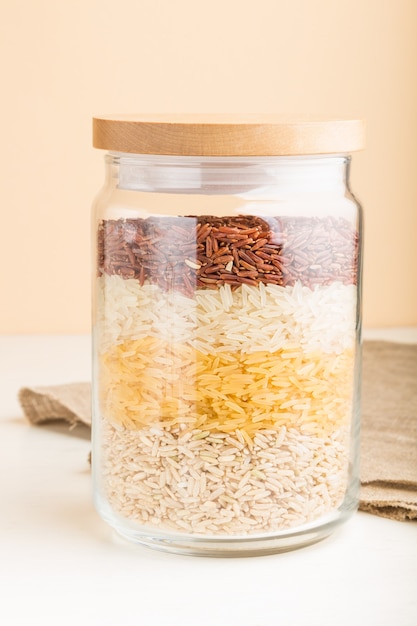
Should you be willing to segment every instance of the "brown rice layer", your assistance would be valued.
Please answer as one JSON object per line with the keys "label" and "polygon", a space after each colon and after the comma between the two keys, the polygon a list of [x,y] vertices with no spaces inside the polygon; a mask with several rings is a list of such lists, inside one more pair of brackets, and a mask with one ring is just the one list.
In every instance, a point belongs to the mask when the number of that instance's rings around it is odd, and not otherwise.
{"label": "brown rice layer", "polygon": [[165,291],[178,291],[191,298],[197,289],[217,289],[226,283],[235,289],[242,285],[274,284],[281,286],[292,286],[298,281],[311,288],[320,285],[329,285],[338,281],[344,284],[357,284],[358,233],[345,218],[325,217],[262,217],[247,215],[221,217],[207,216],[155,217],[131,219],[103,220],[98,228],[98,275],[118,275],[126,279],[135,278],[143,285],[145,281],[156,284]]}
{"label": "brown rice layer", "polygon": [[238,430],[230,433],[211,433],[177,427],[165,428],[156,425],[135,432],[103,421],[102,443],[104,488],[110,504],[116,513],[141,525],[179,532],[188,532],[206,535],[267,533],[286,529],[311,522],[335,510],[343,502],[348,480],[348,430],[344,428],[320,438],[283,425],[279,431],[259,430],[250,447]]}

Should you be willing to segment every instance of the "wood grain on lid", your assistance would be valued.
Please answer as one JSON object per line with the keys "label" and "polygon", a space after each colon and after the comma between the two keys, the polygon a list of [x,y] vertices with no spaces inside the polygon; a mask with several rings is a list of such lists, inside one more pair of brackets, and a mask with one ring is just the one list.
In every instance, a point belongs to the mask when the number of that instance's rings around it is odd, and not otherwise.
{"label": "wood grain on lid", "polygon": [[362,149],[364,145],[364,121],[357,120],[294,119],[271,115],[163,115],[141,114],[142,115],[98,116],[93,118],[93,147],[114,151],[143,154],[191,156],[283,156],[346,153]]}

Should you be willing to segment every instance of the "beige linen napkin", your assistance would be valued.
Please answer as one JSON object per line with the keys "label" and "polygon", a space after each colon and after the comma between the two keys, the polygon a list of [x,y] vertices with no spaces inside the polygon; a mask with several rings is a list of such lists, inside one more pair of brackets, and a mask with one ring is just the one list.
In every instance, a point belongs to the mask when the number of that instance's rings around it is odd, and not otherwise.
{"label": "beige linen napkin", "polygon": [[400,344],[388,342],[365,342],[363,350],[362,402],[361,467],[361,494],[360,509],[398,520],[417,519],[417,345]]}
{"label": "beige linen napkin", "polygon": [[33,424],[41,424],[47,422],[58,420],[66,420],[72,428],[79,423],[91,425],[91,387],[90,383],[84,382],[58,385],[37,387],[27,387],[20,389],[18,396],[19,401],[28,420]]}
{"label": "beige linen napkin", "polygon": [[[362,398],[361,473],[361,491],[360,508],[365,511],[399,520],[417,519],[417,345],[372,341],[363,344]],[[19,399],[26,416],[31,423],[37,424],[57,419],[65,419],[72,427],[78,423],[91,424],[90,399],[90,383],[74,383],[66,385],[20,389]]]}

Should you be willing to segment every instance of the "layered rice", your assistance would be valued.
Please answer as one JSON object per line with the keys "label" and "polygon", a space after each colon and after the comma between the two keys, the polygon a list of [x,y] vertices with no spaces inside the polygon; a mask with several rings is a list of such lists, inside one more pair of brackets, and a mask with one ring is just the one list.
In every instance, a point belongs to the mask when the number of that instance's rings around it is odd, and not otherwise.
{"label": "layered rice", "polygon": [[349,435],[351,424],[355,349],[356,286],[336,279],[325,285],[306,285],[299,279],[291,285],[264,284],[219,285],[217,289],[195,288],[192,295],[162,288],[159,284],[104,272],[97,279],[97,341],[103,495],[118,515],[146,527],[206,535],[273,533],[313,521],[336,509],[343,502],[348,482]]}

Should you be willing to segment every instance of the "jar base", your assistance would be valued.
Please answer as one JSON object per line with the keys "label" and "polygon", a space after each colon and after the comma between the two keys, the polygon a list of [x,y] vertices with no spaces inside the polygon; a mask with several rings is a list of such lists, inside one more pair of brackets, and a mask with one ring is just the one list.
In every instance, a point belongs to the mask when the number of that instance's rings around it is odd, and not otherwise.
{"label": "jar base", "polygon": [[242,535],[225,537],[215,536],[208,536],[173,533],[142,527],[140,529],[132,524],[117,520],[114,516],[101,515],[122,539],[160,551],[191,556],[224,557],[244,557],[270,555],[299,549],[321,541],[330,535],[358,509],[356,504],[348,509],[337,510],[332,514],[315,522],[284,531],[254,535]]}

